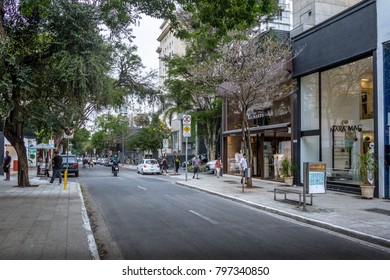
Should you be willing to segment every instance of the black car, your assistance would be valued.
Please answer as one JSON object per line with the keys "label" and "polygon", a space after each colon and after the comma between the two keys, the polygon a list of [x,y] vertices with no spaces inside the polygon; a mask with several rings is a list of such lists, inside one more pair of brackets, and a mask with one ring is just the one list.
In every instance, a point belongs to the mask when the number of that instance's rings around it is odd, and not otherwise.
{"label": "black car", "polygon": [[74,174],[76,178],[77,177],[79,176],[79,166],[78,161],[76,156],[70,155],[61,155],[62,159],[62,174],[67,168],[68,170],[68,174]]}

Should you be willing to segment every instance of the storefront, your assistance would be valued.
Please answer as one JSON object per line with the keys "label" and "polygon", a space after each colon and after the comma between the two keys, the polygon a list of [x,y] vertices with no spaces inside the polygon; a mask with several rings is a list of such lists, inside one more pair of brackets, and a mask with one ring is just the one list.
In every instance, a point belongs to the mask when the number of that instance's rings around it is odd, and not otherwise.
{"label": "storefront", "polygon": [[[250,122],[251,140],[251,145],[253,153],[253,160],[251,164],[253,176],[269,180],[282,180],[280,171],[281,165],[281,161],[286,157],[291,159],[291,128],[290,124],[291,112],[291,105],[290,96],[280,100],[274,100],[271,104],[254,106],[249,110],[248,118]],[[223,152],[224,172],[230,174],[239,175],[239,161],[243,147],[241,123],[241,112],[237,103],[233,100],[224,99],[223,113],[226,117],[223,118],[225,121],[223,125],[224,129],[223,134]]]}
{"label": "storefront", "polygon": [[[325,162],[327,169],[327,184],[328,188],[347,192],[360,193],[360,183],[357,174],[358,155],[364,153],[373,153],[377,155],[378,132],[377,125],[377,94],[375,65],[376,37],[376,14],[375,1],[365,1],[293,38],[293,46],[295,50],[302,49],[301,53],[294,61],[294,75],[299,82],[299,88],[293,100],[294,115],[293,132],[294,157],[300,164],[300,178],[298,182],[302,183],[303,173],[302,162]],[[377,179],[372,177],[371,182]]]}
{"label": "storefront", "polygon": [[326,163],[327,169],[328,187],[353,192],[359,192],[359,182],[356,170],[358,162],[358,154],[370,152],[375,153],[374,101],[373,58],[369,56],[340,66],[301,77],[300,96],[301,110],[301,129],[302,135],[300,143],[300,152],[301,162],[314,161],[321,161]]}

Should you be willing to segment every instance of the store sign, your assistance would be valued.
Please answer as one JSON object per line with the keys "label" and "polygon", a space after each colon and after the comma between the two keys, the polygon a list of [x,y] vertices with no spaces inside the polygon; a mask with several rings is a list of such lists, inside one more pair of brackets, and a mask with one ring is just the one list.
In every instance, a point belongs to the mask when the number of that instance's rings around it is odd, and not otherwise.
{"label": "store sign", "polygon": [[342,125],[334,125],[330,128],[330,132],[360,132],[364,129],[362,129],[362,124],[357,124],[359,125],[346,125],[348,126]]}

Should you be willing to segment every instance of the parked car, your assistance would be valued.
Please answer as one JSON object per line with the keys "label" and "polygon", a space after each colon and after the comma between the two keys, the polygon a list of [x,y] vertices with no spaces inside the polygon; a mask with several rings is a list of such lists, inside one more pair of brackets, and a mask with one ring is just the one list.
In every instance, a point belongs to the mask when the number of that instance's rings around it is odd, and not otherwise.
{"label": "parked car", "polygon": [[79,176],[79,166],[78,161],[76,156],[72,155],[61,155],[62,159],[62,172],[63,174],[65,170],[68,169],[68,174],[74,174],[76,178],[77,177]]}
{"label": "parked car", "polygon": [[216,163],[216,160],[210,160],[212,161],[208,161],[206,164],[206,172],[210,172],[214,173],[216,169],[215,167]]}
{"label": "parked car", "polygon": [[159,165],[157,160],[155,159],[143,159],[137,166],[137,173],[146,174],[146,173],[153,174],[153,173],[160,174],[160,165]]}

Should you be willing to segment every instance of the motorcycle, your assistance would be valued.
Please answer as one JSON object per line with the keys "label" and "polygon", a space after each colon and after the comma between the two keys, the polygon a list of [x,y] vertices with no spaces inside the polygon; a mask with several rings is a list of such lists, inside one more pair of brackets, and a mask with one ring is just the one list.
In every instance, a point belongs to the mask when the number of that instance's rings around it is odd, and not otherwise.
{"label": "motorcycle", "polygon": [[114,176],[118,176],[117,175],[119,171],[119,166],[113,166],[113,172]]}

